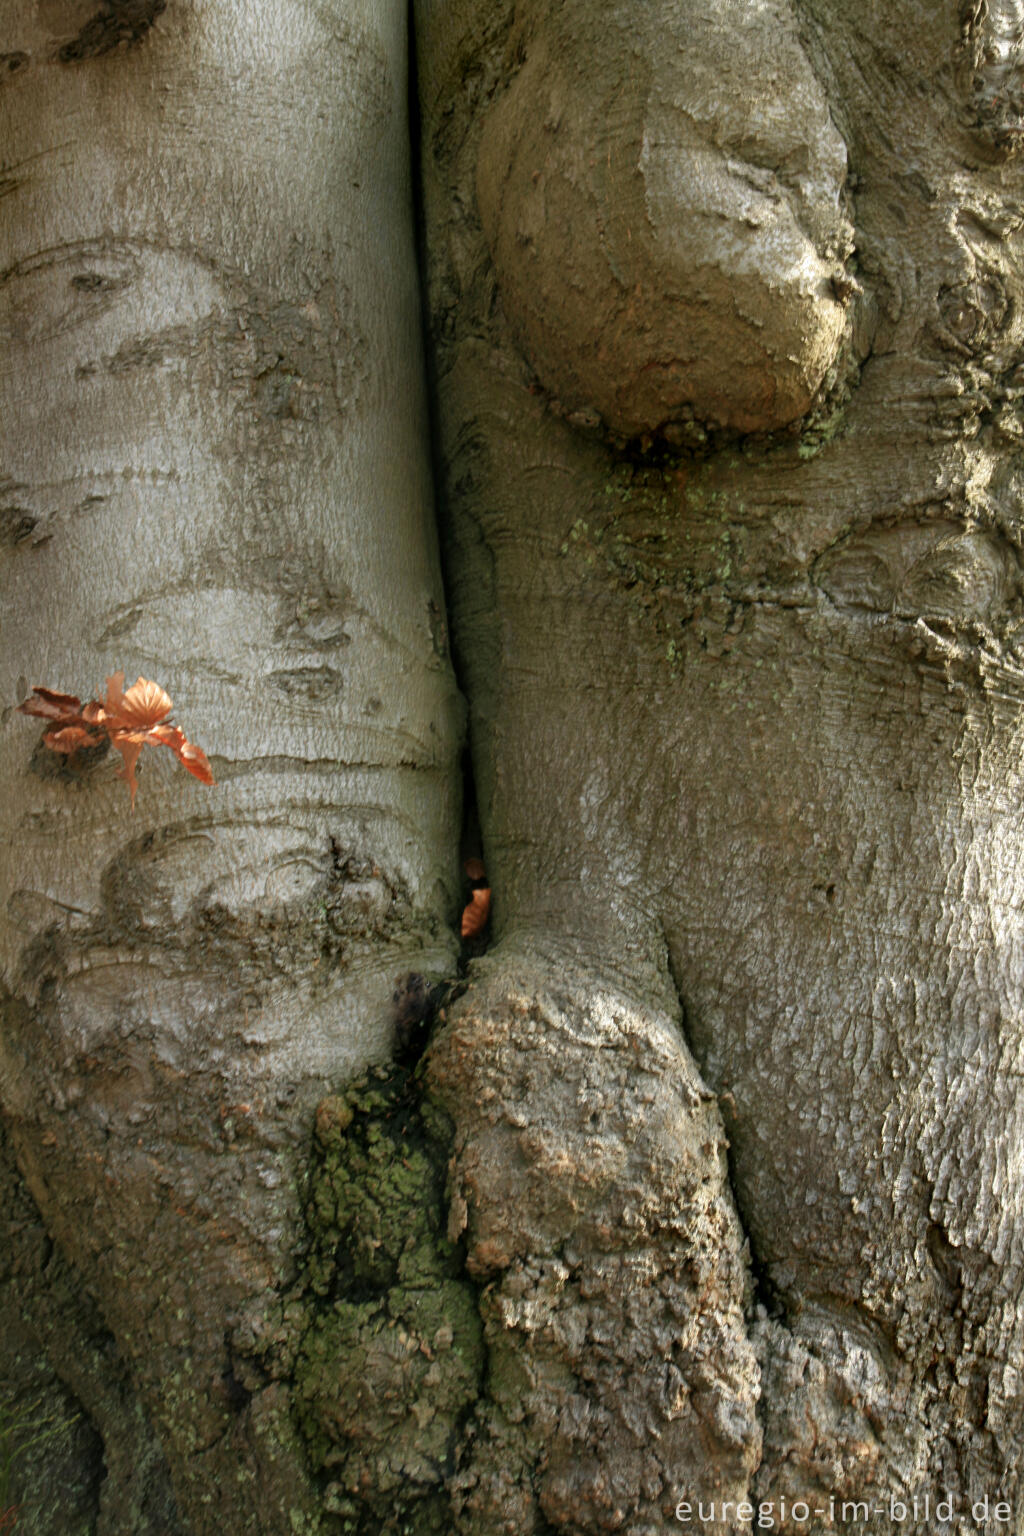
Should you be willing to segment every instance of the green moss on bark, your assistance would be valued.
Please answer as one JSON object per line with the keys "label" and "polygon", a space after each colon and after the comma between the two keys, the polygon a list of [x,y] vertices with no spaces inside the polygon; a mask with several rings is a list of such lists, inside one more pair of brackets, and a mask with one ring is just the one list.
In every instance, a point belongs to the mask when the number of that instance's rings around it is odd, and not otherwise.
{"label": "green moss on bark", "polygon": [[305,1314],[294,1363],[294,1408],[313,1463],[326,1476],[325,1505],[341,1532],[385,1532],[400,1536],[428,1536],[450,1530],[451,1516],[445,1485],[453,1467],[458,1427],[478,1395],[485,1354],[474,1288],[462,1276],[462,1258],[445,1231],[445,1182],[450,1143],[450,1126],[421,1102],[415,1076],[404,1066],[378,1069],[319,1106],[308,1207],[312,1243],[301,1282]]}

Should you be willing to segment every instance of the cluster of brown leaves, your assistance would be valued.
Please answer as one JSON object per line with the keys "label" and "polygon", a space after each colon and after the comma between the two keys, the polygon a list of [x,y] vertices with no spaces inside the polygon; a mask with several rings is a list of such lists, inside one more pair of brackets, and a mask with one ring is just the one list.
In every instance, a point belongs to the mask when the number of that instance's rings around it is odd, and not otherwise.
{"label": "cluster of brown leaves", "polygon": [[125,692],[123,671],[108,678],[105,699],[88,701],[83,707],[78,697],[34,686],[33,697],[17,707],[22,713],[52,721],[42,740],[53,750],[67,755],[108,741],[121,755],[124,763],[118,774],[127,782],[133,807],[137,788],[135,769],[143,745],[167,746],[190,773],[206,785],[215,783],[203,749],[190,743],[180,728],[169,721],[172,701],[159,684],[140,678]]}

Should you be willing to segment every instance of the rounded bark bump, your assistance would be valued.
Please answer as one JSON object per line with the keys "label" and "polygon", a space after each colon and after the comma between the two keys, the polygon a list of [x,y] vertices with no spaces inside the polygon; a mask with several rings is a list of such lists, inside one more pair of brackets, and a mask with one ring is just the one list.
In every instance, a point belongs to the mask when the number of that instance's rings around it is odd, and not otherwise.
{"label": "rounded bark bump", "polygon": [[846,149],[802,49],[787,4],[690,6],[664,0],[655,6],[604,8],[599,19],[578,2],[525,28],[524,61],[486,116],[478,157],[477,197],[505,311],[542,383],[569,413],[594,413],[615,433],[630,438],[689,421],[746,432],[777,430],[808,414],[834,368],[847,335],[845,262],[853,246],[845,208]]}
{"label": "rounded bark bump", "polygon": [[678,1488],[718,1488],[720,1495],[742,1498],[759,1457],[758,1370],[745,1327],[749,1288],[743,1241],[728,1192],[721,1121],[672,1020],[566,962],[559,970],[541,968],[530,951],[506,945],[474,967],[473,981],[428,1051],[429,1088],[454,1125],[449,1234],[465,1240],[467,1271],[484,1285],[481,1305],[489,1363],[485,1390],[468,1423],[452,1488],[456,1530],[467,1536],[546,1529],[656,1531],[670,1518]]}

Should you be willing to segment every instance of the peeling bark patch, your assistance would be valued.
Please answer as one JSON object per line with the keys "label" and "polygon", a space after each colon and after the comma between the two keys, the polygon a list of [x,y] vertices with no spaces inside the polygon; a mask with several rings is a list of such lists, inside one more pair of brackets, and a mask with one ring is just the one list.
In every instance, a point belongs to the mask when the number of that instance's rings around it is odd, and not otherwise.
{"label": "peeling bark patch", "polygon": [[84,25],[76,37],[58,50],[56,56],[61,63],[75,63],[107,54],[122,45],[134,43],[143,38],[166,7],[167,0],[106,0],[98,12]]}
{"label": "peeling bark patch", "polygon": [[[104,370],[112,374],[139,368],[164,366],[170,362],[188,357],[212,329],[209,321],[204,321],[199,326],[173,325],[146,337],[134,337],[119,347],[115,353],[103,359]],[[72,286],[82,291],[99,291],[99,284],[89,290],[84,277],[72,279]]]}
{"label": "peeling bark patch", "polygon": [[[245,387],[244,403],[258,419],[277,422],[315,422],[325,415],[341,416],[365,361],[365,345],[340,317],[335,303],[321,311],[316,305],[268,304],[255,294],[251,301],[204,317],[192,324],[173,324],[149,335],[129,337],[112,353],[87,365],[87,371],[117,374],[132,370],[205,362],[213,377],[220,377],[222,359],[231,358],[227,379],[230,386]],[[90,284],[91,274],[82,274],[71,281],[77,293],[105,293],[107,288]]]}
{"label": "peeling bark patch", "polygon": [[4,301],[0,318],[0,342],[29,347],[72,332],[81,332],[74,372],[79,379],[144,370],[172,370],[190,385],[229,395],[234,409],[247,419],[245,445],[233,440],[230,454],[256,451],[255,436],[271,426],[288,439],[296,431],[338,422],[357,396],[368,369],[368,348],[354,315],[351,294],[332,278],[284,300],[250,283],[243,274],[217,267],[196,250],[97,238],[38,251],[0,272]]}

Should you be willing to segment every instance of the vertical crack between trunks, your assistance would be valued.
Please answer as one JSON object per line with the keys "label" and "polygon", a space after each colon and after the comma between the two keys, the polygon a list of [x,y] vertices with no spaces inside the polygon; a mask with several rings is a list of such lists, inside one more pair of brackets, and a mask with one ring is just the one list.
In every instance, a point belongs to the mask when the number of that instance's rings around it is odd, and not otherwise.
{"label": "vertical crack between trunks", "polygon": [[[429,450],[435,526],[446,611],[450,613],[448,564],[444,536],[444,478],[438,405],[438,378],[430,325],[428,290],[427,229],[422,169],[423,142],[414,0],[407,0],[408,69],[407,80],[407,114],[414,246],[419,294],[420,329],[429,438]],[[471,742],[464,742],[461,757],[462,795],[462,828],[460,842],[460,861],[481,856],[482,848],[476,781]],[[458,661],[458,646],[449,642],[448,659],[461,698],[468,704],[468,692]],[[465,954],[460,965],[460,974],[465,973]]]}

